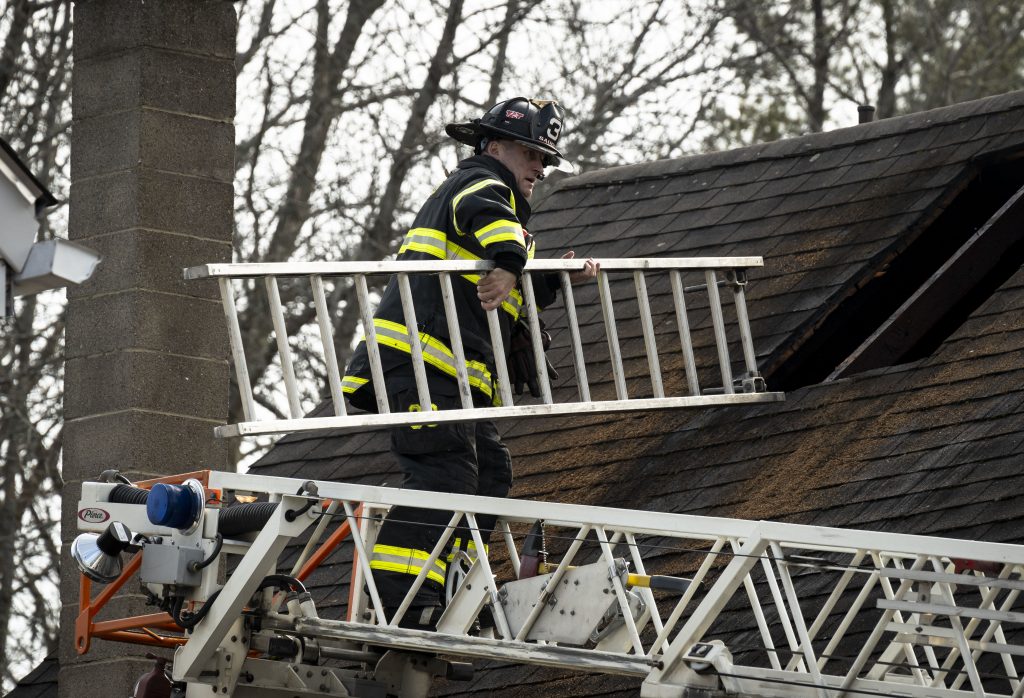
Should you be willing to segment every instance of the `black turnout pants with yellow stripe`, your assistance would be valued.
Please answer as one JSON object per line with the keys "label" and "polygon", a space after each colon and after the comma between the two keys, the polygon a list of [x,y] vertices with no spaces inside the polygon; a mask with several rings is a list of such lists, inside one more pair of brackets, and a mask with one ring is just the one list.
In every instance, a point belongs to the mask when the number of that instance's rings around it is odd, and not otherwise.
{"label": "black turnout pants with yellow stripe", "polygon": [[[407,489],[497,497],[507,497],[512,481],[511,458],[492,421],[396,428],[392,430],[392,451],[397,458],[403,475],[402,488]],[[378,535],[371,559],[371,569],[384,606],[393,612],[400,604],[443,533],[451,517],[451,512],[404,507],[396,507],[391,510]],[[465,528],[454,533],[437,561],[429,568],[428,575],[413,601],[412,607],[441,606],[448,560],[455,541],[475,559],[475,546],[471,546],[472,536]],[[393,391],[388,397],[393,411],[419,410],[419,403],[415,389]],[[456,409],[461,406],[457,397],[431,395],[436,410]],[[495,522],[495,516],[479,516],[477,520],[483,542],[487,543]],[[412,617],[417,612],[411,610],[405,617]]]}

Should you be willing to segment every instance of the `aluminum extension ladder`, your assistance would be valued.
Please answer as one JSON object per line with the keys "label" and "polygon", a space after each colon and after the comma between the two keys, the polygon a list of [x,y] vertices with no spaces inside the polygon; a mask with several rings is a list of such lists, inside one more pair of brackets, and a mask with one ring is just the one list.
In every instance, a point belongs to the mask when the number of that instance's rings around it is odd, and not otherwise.
{"label": "aluminum extension ladder", "polygon": [[[759,403],[783,400],[783,393],[769,392],[758,372],[745,299],[746,269],[763,265],[761,257],[602,259],[597,283],[615,394],[599,397],[591,394],[586,362],[600,348],[583,344],[569,273],[580,269],[581,260],[531,260],[523,275],[524,311],[529,319],[542,396],[539,402],[516,404],[510,387],[498,325],[498,309],[487,312],[502,407],[473,408],[458,321],[452,297],[452,275],[486,273],[494,263],[469,261],[212,264],[186,269],[186,279],[218,279],[225,312],[244,421],[216,429],[219,436],[245,436],[322,429],[361,429],[479,419],[501,419]],[[443,295],[463,409],[440,412],[388,413],[367,276],[397,274],[406,327],[417,327],[408,278],[412,273],[437,276]],[[258,279],[264,282],[286,402],[281,411],[290,415],[285,420],[257,407],[249,377],[236,304],[237,285]],[[317,332],[303,334],[301,341],[311,343],[326,369],[334,416],[304,417],[311,405],[301,405],[293,355],[287,330],[278,279],[300,277],[306,281],[316,308]],[[575,391],[553,391],[543,358],[534,299],[533,274],[558,273],[569,331]],[[378,408],[378,414],[348,413],[342,391],[341,375],[334,343],[334,322],[347,312],[358,312],[366,338]],[[614,310],[613,278],[630,277],[641,323],[650,384],[649,394],[630,396]],[[670,351],[680,356],[686,379],[680,394],[667,395],[661,362],[669,350],[658,347],[655,322],[675,322],[680,342]],[[696,308],[709,315],[715,351],[706,352],[717,365],[698,366],[690,317]],[[421,405],[431,405],[421,344],[411,341],[412,359]],[[359,307],[336,309],[327,302],[345,284],[354,284]],[[654,310],[648,296],[648,279],[654,277],[664,288],[666,276],[670,287],[663,304]],[[728,318],[719,288],[730,291],[732,312]],[[741,354],[743,371],[734,377],[731,354]],[[715,386],[700,385],[699,375],[715,376]]]}
{"label": "aluminum extension ladder", "polygon": [[[137,491],[118,500],[116,483],[84,483],[78,518],[81,530],[100,532],[114,520],[145,537],[142,552],[122,574],[121,584],[136,571],[154,594],[186,595],[206,616],[186,635],[167,636],[163,630],[126,633],[127,621],[109,624],[119,639],[176,647],[173,678],[188,685],[188,698],[225,695],[243,698],[314,696],[425,696],[441,663],[432,656],[493,659],[638,678],[646,698],[737,695],[770,697],[909,696],[917,698],[1018,698],[1024,694],[1021,594],[1024,589],[1024,546],[753,521],[436,493],[425,499],[421,493],[388,488],[209,471],[194,488],[207,501],[175,530],[151,523]],[[382,516],[395,505],[450,511],[451,518],[400,608],[390,617],[380,603],[368,557]],[[292,574],[305,579],[314,548],[333,526],[351,536],[352,569],[347,620],[321,616],[306,595],[289,595],[286,611],[264,581],[278,579],[279,558],[293,540],[315,528]],[[483,554],[472,560],[433,632],[398,627],[403,614],[448,541],[467,529]],[[246,534],[221,537],[229,508],[220,504],[254,495],[270,502],[238,506],[277,507]],[[531,529],[543,520],[550,557],[535,566],[541,574],[526,574]],[[239,557],[225,582],[214,564],[195,572],[185,560],[214,559],[222,551]],[[498,524],[488,550],[475,524],[481,514],[496,515]],[[166,617],[146,616],[131,627],[161,628]],[[485,607],[495,622],[490,632],[476,630]],[[418,657],[410,668],[393,658]]]}

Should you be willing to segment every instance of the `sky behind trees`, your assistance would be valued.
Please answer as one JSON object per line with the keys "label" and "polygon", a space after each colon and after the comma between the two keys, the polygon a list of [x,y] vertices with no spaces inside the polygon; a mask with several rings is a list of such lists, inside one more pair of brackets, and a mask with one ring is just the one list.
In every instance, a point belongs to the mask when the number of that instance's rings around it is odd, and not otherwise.
{"label": "sky behind trees", "polygon": [[[873,104],[880,119],[1017,89],[1024,78],[1024,5],[993,0],[794,0],[782,3],[732,0],[239,0],[238,99],[235,199],[235,261],[370,260],[393,254],[421,200],[467,152],[442,135],[445,122],[476,117],[497,99],[519,95],[560,100],[569,112],[563,146],[580,171],[735,147],[855,124],[858,104]],[[55,644],[59,603],[56,598],[60,477],[63,304],[62,293],[19,299],[16,316],[0,327],[0,558],[14,562],[0,568],[0,667],[3,692]],[[68,202],[72,14],[69,2],[5,0],[0,18],[0,132],[59,199]],[[242,300],[250,369],[263,410],[284,408],[263,297],[249,289]],[[308,326],[313,318],[305,289],[281,284],[291,328]],[[307,378],[305,404],[316,402],[323,370],[316,355],[295,346]],[[41,226],[40,237],[66,237],[68,219],[66,202]],[[338,315],[335,329],[342,362],[357,328],[347,315]],[[332,286],[334,306],[344,308],[353,289]],[[237,449],[238,460],[255,456],[248,444]]]}

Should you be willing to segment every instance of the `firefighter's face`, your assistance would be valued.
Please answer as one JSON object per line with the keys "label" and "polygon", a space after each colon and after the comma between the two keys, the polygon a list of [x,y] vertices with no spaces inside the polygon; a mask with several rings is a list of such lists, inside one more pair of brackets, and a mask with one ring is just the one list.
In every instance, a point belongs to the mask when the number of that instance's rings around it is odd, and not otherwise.
{"label": "firefighter's face", "polygon": [[516,141],[508,140],[497,140],[488,144],[487,152],[505,165],[515,176],[518,187],[528,200],[532,195],[535,184],[543,173],[544,169],[543,163],[544,155]]}

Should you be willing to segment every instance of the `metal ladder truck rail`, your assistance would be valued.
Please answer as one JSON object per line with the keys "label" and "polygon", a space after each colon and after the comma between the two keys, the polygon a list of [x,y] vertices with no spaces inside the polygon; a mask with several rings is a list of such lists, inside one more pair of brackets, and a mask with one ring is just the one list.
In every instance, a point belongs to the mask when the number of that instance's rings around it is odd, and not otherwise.
{"label": "metal ladder truck rail", "polygon": [[[789,524],[435,493],[424,499],[422,493],[389,488],[210,471],[182,484],[155,483],[149,490],[108,478],[84,484],[79,510],[81,535],[73,547],[80,566],[91,577],[118,585],[137,574],[148,594],[171,613],[107,623],[108,638],[176,648],[172,671],[175,696],[257,698],[285,696],[425,696],[435,675],[460,675],[453,657],[490,659],[642,678],[641,695],[650,698],[729,695],[778,697],[807,696],[1020,697],[1024,690],[1016,658],[1024,655],[1019,639],[1024,613],[1018,610],[1024,585],[1024,546]],[[394,505],[451,511],[448,525],[394,618],[384,615],[367,557],[383,515]],[[321,617],[297,576],[308,572],[313,549],[333,524],[351,537],[352,571],[348,620]],[[463,560],[463,575],[433,633],[398,626],[414,594],[452,537],[468,530],[482,556]],[[277,573],[279,557],[287,545],[311,528],[315,529],[291,576]],[[497,531],[488,550],[475,525],[482,513],[498,516]],[[542,521],[553,559],[537,561],[537,522]],[[224,553],[236,562],[225,582],[214,560]],[[109,568],[124,550],[139,552],[123,570]],[[78,626],[87,633],[96,611],[90,607]],[[88,649],[88,638],[79,637],[79,652]],[[234,504],[256,495],[267,501]],[[189,629],[170,634],[174,622]]]}
{"label": "metal ladder truck rail", "polygon": [[[517,403],[510,386],[498,318],[499,308],[487,312],[487,316],[501,407],[474,408],[461,332],[453,298],[452,275],[478,275],[494,268],[490,261],[253,263],[212,264],[185,269],[186,279],[218,279],[223,302],[244,422],[217,428],[218,436],[251,436],[309,430],[352,430],[479,419],[489,420],[747,404],[782,401],[783,393],[768,391],[758,371],[745,300],[746,270],[764,265],[761,257],[602,259],[597,282],[615,394],[614,398],[600,399],[592,395],[586,365],[594,350],[583,343],[570,273],[580,268],[580,260],[531,260],[524,269],[522,308],[531,327],[541,401]],[[374,327],[368,277],[394,274],[398,281],[406,327],[417,327],[408,276],[422,273],[437,277],[444,302],[451,346],[449,355],[427,342],[410,342],[407,333],[404,339],[409,346],[421,405],[431,405],[425,364],[447,363],[459,384],[462,408],[440,412],[389,413],[380,356],[380,342]],[[286,404],[281,408],[290,418],[276,419],[266,411],[260,413],[250,384],[234,284],[262,279],[274,331]],[[326,369],[333,416],[309,417],[301,402],[278,279],[298,277],[306,282],[316,310],[316,332],[309,336]],[[570,340],[576,399],[553,390],[546,368],[534,298],[534,274],[559,274]],[[345,402],[334,339],[334,322],[346,312],[357,312],[365,333],[377,406],[376,414],[350,413]],[[635,299],[641,323],[650,384],[650,397],[630,397],[615,313],[612,278],[632,277],[631,303]],[[658,346],[654,317],[675,319],[680,343],[671,350],[680,353],[686,380],[683,394],[667,395],[661,363],[668,350]],[[696,299],[709,307],[717,366],[697,366],[689,315]],[[648,279],[669,278],[672,313],[654,314],[648,296]],[[331,284],[354,284],[358,308],[330,308],[327,288]],[[716,386],[701,387],[698,376],[702,368],[716,377]],[[721,291],[725,288],[732,302],[732,323],[728,323]],[[742,355],[743,373],[734,377],[731,353]]]}

